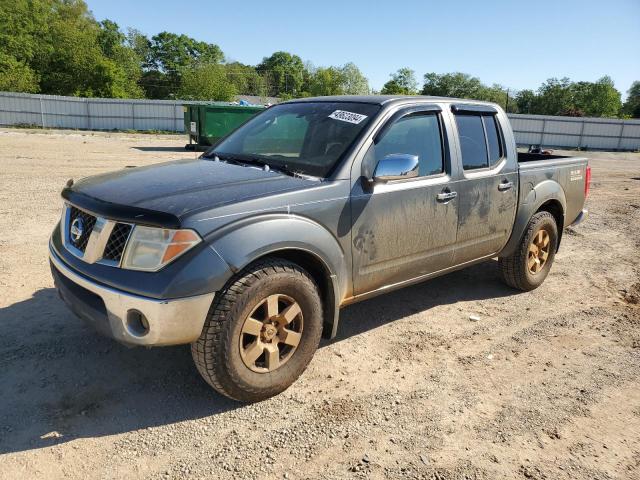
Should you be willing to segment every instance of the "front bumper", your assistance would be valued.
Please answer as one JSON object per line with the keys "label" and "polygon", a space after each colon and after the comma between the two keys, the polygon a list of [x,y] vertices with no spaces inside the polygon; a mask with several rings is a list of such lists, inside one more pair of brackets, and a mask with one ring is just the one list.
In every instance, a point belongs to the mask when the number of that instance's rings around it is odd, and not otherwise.
{"label": "front bumper", "polygon": [[162,300],[135,295],[99,284],[75,272],[64,263],[50,245],[49,254],[53,277],[60,296],[75,314],[92,325],[101,333],[127,345],[158,346],[184,344],[194,342],[200,335],[215,293],[182,298]]}

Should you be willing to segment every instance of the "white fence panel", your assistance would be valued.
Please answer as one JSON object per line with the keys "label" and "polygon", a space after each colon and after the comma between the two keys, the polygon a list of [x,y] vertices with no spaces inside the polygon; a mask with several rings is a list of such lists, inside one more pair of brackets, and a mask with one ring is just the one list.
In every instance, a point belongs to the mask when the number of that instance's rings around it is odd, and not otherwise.
{"label": "white fence panel", "polygon": [[573,148],[578,147],[579,141],[579,137],[570,135],[556,134],[546,133],[539,144],[546,146],[550,146],[561,145],[565,147]]}
{"label": "white fence panel", "polygon": [[580,135],[583,124],[582,122],[578,121],[552,120],[546,120],[546,131],[554,133],[552,134]]}
{"label": "white fence panel", "polygon": [[533,144],[551,147],[561,147],[612,150],[635,150],[640,149],[640,120],[629,120],[583,117],[561,117],[514,114],[509,114],[517,143],[522,146]]}

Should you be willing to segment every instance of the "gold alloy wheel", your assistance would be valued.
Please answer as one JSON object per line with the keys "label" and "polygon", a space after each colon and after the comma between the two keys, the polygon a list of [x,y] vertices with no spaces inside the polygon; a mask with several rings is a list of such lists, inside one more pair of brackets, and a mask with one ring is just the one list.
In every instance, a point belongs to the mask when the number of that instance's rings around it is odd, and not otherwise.
{"label": "gold alloy wheel", "polygon": [[535,274],[539,273],[545,265],[549,255],[550,247],[550,237],[547,231],[541,228],[534,236],[528,250],[527,266],[530,273]]}
{"label": "gold alloy wheel", "polygon": [[299,305],[293,298],[280,294],[274,294],[262,300],[245,320],[241,330],[240,341],[240,351],[241,357],[246,366],[254,372],[263,373],[272,372],[287,362],[291,357],[299,345],[303,329],[303,316]]}

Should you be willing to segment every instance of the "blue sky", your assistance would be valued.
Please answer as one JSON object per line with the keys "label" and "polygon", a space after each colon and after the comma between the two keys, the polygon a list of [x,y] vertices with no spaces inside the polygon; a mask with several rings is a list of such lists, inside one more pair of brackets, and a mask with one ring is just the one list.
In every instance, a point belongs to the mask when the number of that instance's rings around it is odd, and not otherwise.
{"label": "blue sky", "polygon": [[547,78],[567,76],[573,80],[592,81],[608,73],[624,94],[634,80],[640,80],[640,0],[500,0],[486,1],[460,0],[379,2],[355,0],[323,0],[312,2],[284,0],[230,2],[197,0],[182,2],[162,0],[86,0],[97,20],[108,18],[117,22],[122,28],[133,27],[150,36],[164,30],[188,35],[220,46],[228,59],[254,65],[276,50],[291,51],[317,66],[340,65],[352,61],[358,65],[375,89],[379,89],[396,69],[407,66],[414,69],[421,85],[423,73],[461,71],[478,77],[487,84],[498,83],[515,89],[536,88]]}

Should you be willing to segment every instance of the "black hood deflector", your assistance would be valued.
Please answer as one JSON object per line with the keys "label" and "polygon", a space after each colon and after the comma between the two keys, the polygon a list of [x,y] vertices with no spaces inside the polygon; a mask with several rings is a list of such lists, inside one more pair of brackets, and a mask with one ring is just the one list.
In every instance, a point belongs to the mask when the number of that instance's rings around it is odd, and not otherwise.
{"label": "black hood deflector", "polygon": [[77,207],[110,219],[127,223],[131,223],[168,228],[180,228],[180,220],[177,216],[170,213],[156,211],[138,207],[122,205],[98,199],[80,192],[73,191],[72,188],[67,187],[61,193],[62,197],[69,202]]}

